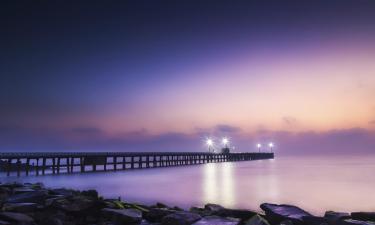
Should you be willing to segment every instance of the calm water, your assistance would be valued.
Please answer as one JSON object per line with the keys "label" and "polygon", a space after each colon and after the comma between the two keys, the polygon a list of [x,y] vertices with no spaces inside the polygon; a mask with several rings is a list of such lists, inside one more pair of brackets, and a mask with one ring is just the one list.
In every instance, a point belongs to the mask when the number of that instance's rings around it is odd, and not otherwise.
{"label": "calm water", "polygon": [[187,208],[193,205],[202,205],[207,202],[221,204],[228,207],[246,208],[259,210],[259,204],[265,202],[294,204],[316,214],[322,214],[325,210],[354,211],[375,211],[375,157],[345,157],[339,158],[297,157],[293,158],[279,157],[273,160],[226,163],[207,164],[195,166],[151,169],[98,173],[68,175],[10,178],[1,177],[1,181],[42,182],[51,187],[67,187],[79,189],[95,188],[104,196],[109,198],[121,196],[123,200],[134,201],[150,204],[158,201]]}

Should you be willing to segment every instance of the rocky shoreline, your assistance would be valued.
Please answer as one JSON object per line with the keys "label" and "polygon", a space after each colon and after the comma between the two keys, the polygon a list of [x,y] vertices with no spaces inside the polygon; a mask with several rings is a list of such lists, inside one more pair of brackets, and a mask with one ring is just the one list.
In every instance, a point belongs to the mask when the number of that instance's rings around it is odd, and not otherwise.
{"label": "rocky shoreline", "polygon": [[375,225],[375,212],[356,212],[348,213],[329,211],[322,217],[315,216],[295,206],[289,205],[280,205],[265,203],[260,206],[264,213],[258,213],[254,211],[241,209],[230,209],[214,204],[207,204],[203,207],[192,207],[188,210],[184,210],[178,207],[170,207],[161,203],[149,206],[125,202],[118,199],[107,199],[100,197],[96,190],[80,191],[62,188],[58,189],[47,188],[41,183],[30,184],[10,183],[0,184],[0,225],[123,225],[129,224],[154,225],[237,225]]}

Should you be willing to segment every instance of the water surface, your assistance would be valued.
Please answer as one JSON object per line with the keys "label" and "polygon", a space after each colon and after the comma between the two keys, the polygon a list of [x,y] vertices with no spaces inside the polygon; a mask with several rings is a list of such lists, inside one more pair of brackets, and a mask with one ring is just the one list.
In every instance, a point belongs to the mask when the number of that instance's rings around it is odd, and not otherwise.
{"label": "water surface", "polygon": [[2,175],[1,181],[42,182],[51,187],[67,187],[77,189],[97,189],[104,197],[115,198],[121,196],[123,200],[140,202],[150,204],[158,201],[187,208],[193,205],[202,205],[208,202],[221,204],[227,207],[247,208],[259,211],[259,204],[266,202],[295,204],[315,214],[322,214],[326,210],[351,211],[375,211],[375,157],[278,157],[272,160],[216,163],[182,167],[176,167],[108,172],[90,173],[85,174],[34,176],[17,178],[13,177],[7,178]]}

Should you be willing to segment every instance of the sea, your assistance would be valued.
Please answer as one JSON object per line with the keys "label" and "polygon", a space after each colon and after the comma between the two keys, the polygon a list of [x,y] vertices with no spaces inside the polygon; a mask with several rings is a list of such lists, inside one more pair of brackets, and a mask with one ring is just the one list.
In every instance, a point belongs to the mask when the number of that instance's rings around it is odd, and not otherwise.
{"label": "sea", "polygon": [[105,198],[120,198],[124,201],[151,204],[158,202],[187,209],[192,206],[202,206],[207,203],[215,203],[230,208],[239,208],[260,211],[259,205],[264,202],[280,204],[290,204],[298,206],[316,215],[323,215],[325,211],[330,210],[345,212],[362,211],[375,211],[375,156],[297,156],[289,157],[276,155],[276,159],[240,162],[226,162],[187,166],[146,169],[140,169],[110,172],[83,173],[38,176],[6,177],[4,173],[0,174],[0,182],[41,182],[52,188],[58,188],[62,187],[82,190],[95,189]]}

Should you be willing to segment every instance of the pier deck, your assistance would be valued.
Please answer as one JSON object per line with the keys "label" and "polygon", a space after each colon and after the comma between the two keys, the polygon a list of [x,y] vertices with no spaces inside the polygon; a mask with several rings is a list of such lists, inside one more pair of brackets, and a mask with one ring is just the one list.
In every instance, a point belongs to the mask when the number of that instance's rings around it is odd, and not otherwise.
{"label": "pier deck", "polygon": [[146,168],[166,167],[192,165],[220,162],[247,161],[253,160],[270,159],[274,158],[274,153],[258,152],[232,153],[222,154],[198,152],[32,152],[28,153],[0,153],[0,171],[5,172],[8,176],[15,175],[19,176],[24,175],[45,175],[47,172],[51,174],[82,172],[81,173],[92,171],[111,171]]}

